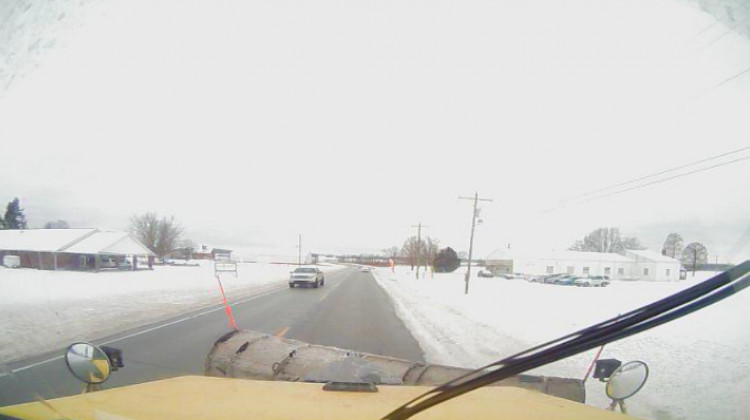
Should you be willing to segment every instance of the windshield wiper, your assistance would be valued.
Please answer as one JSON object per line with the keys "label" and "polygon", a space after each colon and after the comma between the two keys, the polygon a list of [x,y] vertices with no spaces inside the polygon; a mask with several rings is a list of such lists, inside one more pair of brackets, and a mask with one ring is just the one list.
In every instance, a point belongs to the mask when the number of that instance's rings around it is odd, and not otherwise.
{"label": "windshield wiper", "polygon": [[478,369],[448,382],[412,400],[385,416],[383,420],[403,420],[438,404],[484,386],[519,374],[531,369],[546,365],[605,344],[628,337],[674,320],[720,301],[750,286],[750,260],[727,271],[680,292],[640,308],[549,342],[542,344]]}

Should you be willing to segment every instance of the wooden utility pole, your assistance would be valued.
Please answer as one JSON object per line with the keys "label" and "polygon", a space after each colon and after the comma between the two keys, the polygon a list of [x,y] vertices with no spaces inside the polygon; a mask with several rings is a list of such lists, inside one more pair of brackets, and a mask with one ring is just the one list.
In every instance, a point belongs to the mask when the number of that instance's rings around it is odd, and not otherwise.
{"label": "wooden utility pole", "polygon": [[420,221],[418,225],[412,225],[413,229],[415,226],[418,230],[417,242],[416,255],[416,270],[415,279],[419,280],[419,264],[421,241],[421,231],[422,227],[426,228],[430,226],[423,226]]}
{"label": "wooden utility pole", "polygon": [[473,200],[472,226],[471,228],[470,243],[468,263],[467,271],[465,279],[465,294],[468,294],[469,290],[469,285],[471,273],[471,267],[473,252],[473,244],[475,227],[478,210],[478,202],[481,201],[492,202],[492,199],[479,198],[478,193],[476,191],[474,197],[458,197],[461,199]]}

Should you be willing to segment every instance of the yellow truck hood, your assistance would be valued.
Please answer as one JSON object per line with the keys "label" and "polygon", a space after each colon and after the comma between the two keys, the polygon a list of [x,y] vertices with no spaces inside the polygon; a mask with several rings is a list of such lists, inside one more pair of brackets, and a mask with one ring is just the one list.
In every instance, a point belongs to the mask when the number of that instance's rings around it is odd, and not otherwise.
{"label": "yellow truck hood", "polygon": [[[264,419],[377,420],[402,404],[431,388],[422,386],[378,386],[378,393],[322,391],[323,384],[261,381],[193,376],[180,377],[51,400],[47,402],[54,410],[41,403],[30,403],[0,408],[0,413],[23,419],[51,420],[60,418],[102,420],[147,419],[159,420],[168,419],[182,420],[197,419]],[[623,415],[524,389],[511,387],[485,387],[432,408],[413,417],[415,419],[499,419],[530,420],[534,419],[585,420],[626,419]]]}

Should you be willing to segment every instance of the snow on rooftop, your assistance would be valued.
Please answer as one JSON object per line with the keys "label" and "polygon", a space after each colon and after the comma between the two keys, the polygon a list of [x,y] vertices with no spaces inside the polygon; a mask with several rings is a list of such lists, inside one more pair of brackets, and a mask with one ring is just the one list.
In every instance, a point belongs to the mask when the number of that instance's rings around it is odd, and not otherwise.
{"label": "snow on rooftop", "polygon": [[49,252],[58,251],[81,239],[87,235],[92,234],[97,229],[30,229],[26,230],[0,230],[0,250],[28,251]]}
{"label": "snow on rooftop", "polygon": [[628,253],[631,253],[642,258],[651,260],[656,262],[660,262],[679,263],[679,261],[670,257],[666,256],[654,251],[646,249],[648,250],[628,250]]}
{"label": "snow on rooftop", "polygon": [[501,248],[494,251],[487,256],[485,260],[508,260],[517,257],[516,253],[511,251],[510,249]]}
{"label": "snow on rooftop", "polygon": [[94,254],[99,252],[108,246],[113,244],[129,234],[122,231],[96,231],[87,237],[65,249],[65,252],[87,254]]}
{"label": "snow on rooftop", "polygon": [[633,260],[619,254],[613,253],[589,252],[564,250],[566,251],[557,251],[540,256],[543,259],[549,259],[564,260],[579,261],[624,262],[633,262]]}
{"label": "snow on rooftop", "polygon": [[129,233],[122,231],[98,231],[65,249],[63,252],[81,254],[95,254],[99,253],[106,254],[126,254],[130,255],[134,254],[153,255],[153,253],[132,237]]}
{"label": "snow on rooftop", "polygon": [[48,252],[60,252],[80,254],[101,254],[154,255],[151,251],[128,233],[124,231],[108,230],[102,231],[92,228],[87,229],[40,229],[18,230],[0,230],[0,250]]}
{"label": "snow on rooftop", "polygon": [[109,246],[102,251],[102,253],[127,255],[155,255],[154,253],[139,241],[135,239],[132,235],[126,235],[117,242]]}
{"label": "snow on rooftop", "polygon": [[625,262],[633,262],[633,260],[619,254],[613,253],[607,253],[565,250],[540,253],[535,254],[526,252],[519,252],[515,250],[507,249],[498,249],[487,256],[487,260],[537,259],[555,260],[578,261]]}

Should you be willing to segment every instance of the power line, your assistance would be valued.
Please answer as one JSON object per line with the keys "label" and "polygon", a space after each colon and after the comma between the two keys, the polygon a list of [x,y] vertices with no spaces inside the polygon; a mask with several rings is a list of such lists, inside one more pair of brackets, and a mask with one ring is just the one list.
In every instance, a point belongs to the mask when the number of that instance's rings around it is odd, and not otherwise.
{"label": "power line", "polygon": [[720,82],[709,89],[709,90],[712,89],[717,88],[722,85],[727,83],[745,74],[746,73],[750,72],[750,67],[747,68],[732,76]]}
{"label": "power line", "polygon": [[608,187],[602,188],[583,194],[561,200],[559,204],[563,204],[567,202],[586,197],[609,190],[626,185],[675,171],[723,157],[742,152],[743,151],[750,150],[750,145],[736,150],[735,150],[699,160],[676,167],[651,174],[616,184]]}
{"label": "power line", "polygon": [[607,197],[630,191],[646,187],[652,185],[665,182],[674,179],[720,167],[750,159],[749,155],[744,157],[721,163],[707,167],[661,179],[622,190],[615,191],[601,196],[595,197],[582,201],[583,203]]}
{"label": "power line", "polygon": [[709,47],[725,37],[725,36],[734,31],[732,29],[728,29],[728,30],[722,33],[722,34],[715,38],[707,44],[703,46],[700,50],[701,52],[706,50]]}
{"label": "power line", "polygon": [[712,23],[708,25],[698,32],[689,38],[691,40],[701,35],[708,30],[714,26],[719,22],[717,21],[713,21]]}
{"label": "power line", "polygon": [[736,79],[749,72],[750,72],[750,67],[749,67],[735,74],[708,88],[703,91],[692,96],[687,101],[691,101],[703,96],[712,90],[717,88]]}
{"label": "power line", "polygon": [[[712,169],[750,159],[749,155],[744,157],[710,166],[684,173],[642,184],[637,185],[632,187],[602,195],[593,197],[579,202],[576,204],[581,204],[600,199],[623,193],[672,180],[678,178]],[[543,213],[548,213],[563,207],[565,205],[560,205],[543,211]]]}

